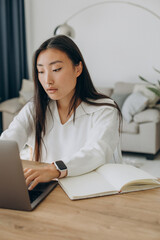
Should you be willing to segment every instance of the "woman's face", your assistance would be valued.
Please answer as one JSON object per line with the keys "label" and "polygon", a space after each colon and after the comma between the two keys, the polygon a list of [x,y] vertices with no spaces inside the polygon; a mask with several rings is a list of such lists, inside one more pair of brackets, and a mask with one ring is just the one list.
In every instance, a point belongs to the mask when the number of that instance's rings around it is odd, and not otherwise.
{"label": "woman's face", "polygon": [[82,70],[82,64],[80,61],[80,65],[74,66],[72,62],[67,55],[63,52],[57,49],[46,49],[48,50],[43,50],[39,55],[37,59],[38,78],[41,84],[48,95],[50,99],[59,101],[64,100],[65,103],[69,103],[69,102],[73,95],[74,94],[77,81],[77,77],[81,74]]}

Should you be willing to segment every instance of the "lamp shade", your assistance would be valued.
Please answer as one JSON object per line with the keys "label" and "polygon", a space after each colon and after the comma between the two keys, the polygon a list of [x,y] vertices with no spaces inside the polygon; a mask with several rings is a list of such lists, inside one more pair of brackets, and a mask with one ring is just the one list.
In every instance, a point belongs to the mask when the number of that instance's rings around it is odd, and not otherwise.
{"label": "lamp shade", "polygon": [[75,32],[73,28],[69,25],[66,23],[63,24],[58,26],[57,26],[55,30],[54,31],[54,35],[62,35],[60,34],[64,35],[74,38],[75,36]]}

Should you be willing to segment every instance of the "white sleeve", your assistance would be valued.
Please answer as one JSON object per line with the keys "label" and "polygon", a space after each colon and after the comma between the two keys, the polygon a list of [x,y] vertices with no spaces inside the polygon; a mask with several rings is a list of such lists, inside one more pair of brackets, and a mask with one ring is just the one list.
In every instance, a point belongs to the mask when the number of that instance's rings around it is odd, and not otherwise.
{"label": "white sleeve", "polygon": [[107,107],[102,110],[97,111],[93,115],[93,124],[91,132],[89,138],[84,146],[76,153],[71,157],[69,158],[62,159],[65,163],[68,169],[68,176],[74,176],[83,174],[89,172],[106,163],[111,161],[113,159],[113,155],[116,148],[119,144],[119,118],[117,109],[116,109],[112,107]]}
{"label": "white sleeve", "polygon": [[2,133],[0,137],[0,140],[13,140],[17,142],[18,144],[19,150],[21,150],[27,142],[29,137],[33,131],[33,126],[34,128],[33,121],[33,103],[30,102],[26,104],[16,116],[13,120],[9,126],[9,128]]}

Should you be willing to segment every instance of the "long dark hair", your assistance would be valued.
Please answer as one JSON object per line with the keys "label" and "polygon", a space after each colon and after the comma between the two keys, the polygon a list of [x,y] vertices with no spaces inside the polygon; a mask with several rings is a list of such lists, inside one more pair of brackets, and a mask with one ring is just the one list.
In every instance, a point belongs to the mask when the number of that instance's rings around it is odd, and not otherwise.
{"label": "long dark hair", "polygon": [[45,134],[46,125],[45,127],[46,111],[49,106],[49,100],[48,96],[38,79],[37,63],[37,59],[39,55],[43,50],[50,49],[54,48],[66,53],[66,54],[72,62],[74,66],[78,66],[81,60],[83,68],[81,75],[77,78],[77,82],[75,92],[70,102],[69,111],[68,115],[73,109],[74,115],[74,121],[75,117],[76,107],[79,99],[84,102],[89,104],[96,105],[106,105],[111,106],[117,109],[119,113],[120,121],[121,119],[121,112],[117,104],[105,103],[98,103],[91,100],[103,99],[109,97],[103,94],[97,92],[92,82],[91,78],[84,60],[82,55],[79,49],[75,43],[68,37],[63,35],[58,35],[47,40],[37,49],[33,57],[33,77],[35,89],[34,92],[35,114],[35,132],[36,130],[35,137],[35,161],[39,161],[41,154],[41,145],[43,141],[43,137]]}

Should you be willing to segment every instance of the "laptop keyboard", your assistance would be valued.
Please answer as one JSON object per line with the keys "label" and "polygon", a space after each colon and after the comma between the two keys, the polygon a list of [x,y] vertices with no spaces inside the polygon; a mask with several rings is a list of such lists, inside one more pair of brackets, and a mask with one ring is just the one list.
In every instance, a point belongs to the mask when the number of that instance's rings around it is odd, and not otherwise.
{"label": "laptop keyboard", "polygon": [[[53,185],[53,181],[51,182],[40,183],[32,190],[28,190],[29,195],[30,199],[30,201],[31,203],[39,197],[42,193],[46,191],[46,190],[50,184]],[[57,181],[56,182],[57,184]]]}
{"label": "laptop keyboard", "polygon": [[32,191],[28,191],[30,199],[30,201],[31,203],[39,197],[42,193],[42,191],[38,191],[30,190]]}

